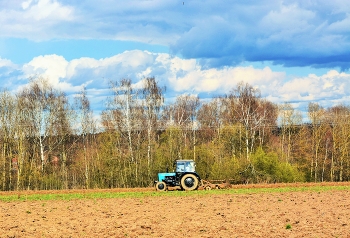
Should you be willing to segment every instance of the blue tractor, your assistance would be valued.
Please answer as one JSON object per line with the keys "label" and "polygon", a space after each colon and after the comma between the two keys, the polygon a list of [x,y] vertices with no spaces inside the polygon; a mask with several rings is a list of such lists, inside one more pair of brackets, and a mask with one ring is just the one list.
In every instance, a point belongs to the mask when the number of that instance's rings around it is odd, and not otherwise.
{"label": "blue tractor", "polygon": [[199,185],[201,181],[200,177],[195,170],[195,162],[192,160],[177,160],[174,162],[175,172],[158,173],[158,181],[153,182],[155,183],[156,190],[161,191],[165,191],[169,188],[175,189],[179,189],[189,191],[198,189]]}

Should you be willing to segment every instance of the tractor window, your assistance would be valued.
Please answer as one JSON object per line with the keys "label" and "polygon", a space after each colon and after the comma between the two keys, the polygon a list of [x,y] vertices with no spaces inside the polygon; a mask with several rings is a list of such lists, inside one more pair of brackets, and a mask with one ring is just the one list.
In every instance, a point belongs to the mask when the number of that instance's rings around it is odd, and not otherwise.
{"label": "tractor window", "polygon": [[185,172],[185,163],[181,162],[177,162],[176,172]]}
{"label": "tractor window", "polygon": [[194,163],[193,161],[188,161],[190,162],[185,162],[185,171],[188,172],[195,172],[195,168]]}
{"label": "tractor window", "polygon": [[195,162],[193,161],[177,161],[176,164],[176,172],[195,172]]}

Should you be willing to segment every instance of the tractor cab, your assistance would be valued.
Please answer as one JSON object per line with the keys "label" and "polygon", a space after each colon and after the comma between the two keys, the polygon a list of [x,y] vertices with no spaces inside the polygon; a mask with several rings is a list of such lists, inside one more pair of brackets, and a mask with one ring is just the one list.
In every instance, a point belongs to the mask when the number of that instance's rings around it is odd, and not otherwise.
{"label": "tractor cab", "polygon": [[174,162],[175,166],[175,172],[179,173],[188,172],[195,172],[195,162],[192,160],[178,160]]}

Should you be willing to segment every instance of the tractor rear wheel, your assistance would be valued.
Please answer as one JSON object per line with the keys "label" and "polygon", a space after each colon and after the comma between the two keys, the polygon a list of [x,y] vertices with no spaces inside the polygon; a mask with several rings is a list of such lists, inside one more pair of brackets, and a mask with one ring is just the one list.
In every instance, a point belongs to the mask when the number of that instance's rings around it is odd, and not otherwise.
{"label": "tractor rear wheel", "polygon": [[197,176],[196,176],[192,174],[185,174],[181,179],[181,186],[183,189],[188,191],[197,189],[198,187],[199,180],[198,180]]}
{"label": "tractor rear wheel", "polygon": [[165,183],[166,182],[157,182],[155,188],[156,186],[156,190],[159,191],[166,191],[167,187]]}

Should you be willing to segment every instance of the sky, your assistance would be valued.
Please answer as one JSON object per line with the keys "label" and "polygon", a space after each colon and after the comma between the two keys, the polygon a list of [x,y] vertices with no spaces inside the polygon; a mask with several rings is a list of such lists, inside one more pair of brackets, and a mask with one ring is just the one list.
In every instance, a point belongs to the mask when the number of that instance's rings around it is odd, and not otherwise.
{"label": "sky", "polygon": [[146,77],[155,77],[160,86],[166,86],[165,97],[170,100],[182,94],[198,95],[204,101],[214,97],[229,93],[238,83],[242,81],[260,89],[262,96],[268,100],[277,104],[290,103],[298,110],[305,111],[310,102],[318,103],[325,108],[337,105],[350,105],[350,0],[284,0],[247,0],[243,1],[233,0],[98,0],[0,0],[0,87],[15,93],[28,83],[31,77],[43,77],[48,79],[54,87],[72,95],[86,87],[93,111],[101,111],[105,108],[106,96],[110,95],[109,82],[127,78],[136,84]]}

